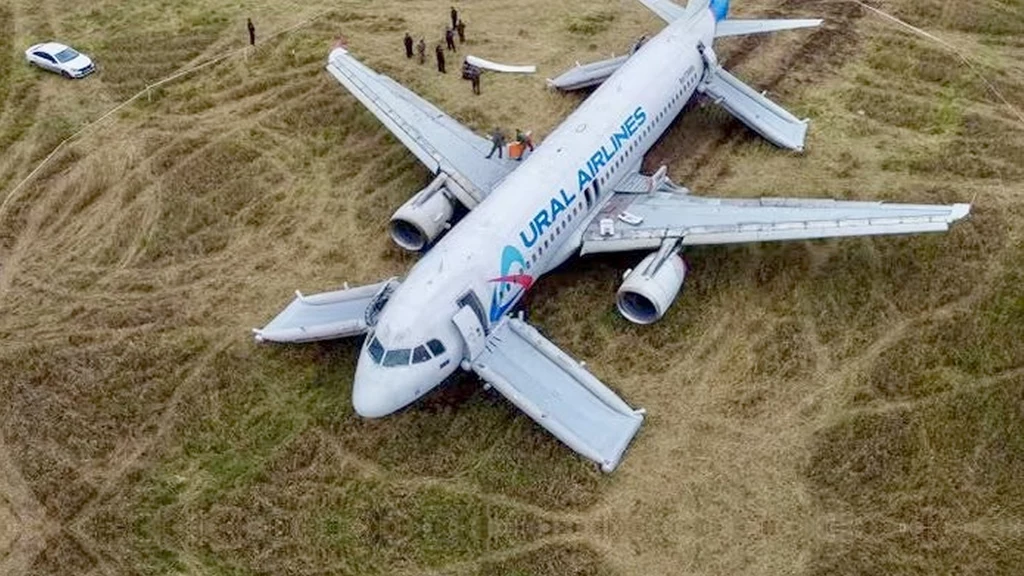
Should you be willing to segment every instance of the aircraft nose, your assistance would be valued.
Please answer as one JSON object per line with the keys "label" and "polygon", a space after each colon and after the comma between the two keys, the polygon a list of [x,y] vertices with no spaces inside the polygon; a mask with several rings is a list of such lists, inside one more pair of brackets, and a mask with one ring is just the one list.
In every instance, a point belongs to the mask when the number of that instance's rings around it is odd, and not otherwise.
{"label": "aircraft nose", "polygon": [[397,408],[393,392],[386,378],[379,368],[372,364],[368,366],[364,362],[360,361],[357,367],[353,385],[352,403],[355,410],[360,416],[367,418],[379,418],[394,412]]}

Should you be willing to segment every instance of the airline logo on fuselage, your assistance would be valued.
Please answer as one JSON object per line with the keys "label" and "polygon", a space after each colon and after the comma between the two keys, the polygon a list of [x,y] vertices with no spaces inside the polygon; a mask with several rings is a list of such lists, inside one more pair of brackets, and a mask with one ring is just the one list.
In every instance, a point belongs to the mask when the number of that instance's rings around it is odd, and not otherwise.
{"label": "airline logo on fuselage", "polygon": [[[595,180],[602,167],[609,165],[646,123],[647,115],[642,107],[638,107],[620,124],[620,129],[609,137],[609,141],[592,154],[585,165],[578,169],[578,190],[571,195],[561,188],[531,219],[528,226],[518,233],[524,248],[528,250],[537,243],[546,230],[556,224],[561,214],[571,208],[577,200],[578,195]],[[496,284],[492,290],[489,318],[492,323],[497,322],[533,284],[534,277],[526,273],[528,264],[525,255],[514,246],[506,245],[502,251],[499,276],[489,279],[490,283]]]}
{"label": "airline logo on fuselage", "polygon": [[577,172],[578,181],[577,192],[570,195],[563,189],[549,199],[548,204],[540,209],[530,221],[528,226],[518,233],[524,248],[529,249],[535,244],[548,228],[555,225],[560,214],[568,209],[577,200],[577,194],[586,189],[596,178],[602,168],[610,164],[643,126],[648,118],[642,106],[638,106],[621,124],[619,130],[611,135],[608,142],[604,144],[589,157],[585,166],[579,168]]}

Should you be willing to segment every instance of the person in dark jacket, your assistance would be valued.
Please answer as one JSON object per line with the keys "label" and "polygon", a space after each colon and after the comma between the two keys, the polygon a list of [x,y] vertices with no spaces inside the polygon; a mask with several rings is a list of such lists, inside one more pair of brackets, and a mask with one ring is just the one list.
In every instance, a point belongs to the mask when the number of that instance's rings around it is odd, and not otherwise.
{"label": "person in dark jacket", "polygon": [[460,43],[465,43],[465,25],[464,21],[460,19],[455,27]]}
{"label": "person in dark jacket", "polygon": [[456,51],[457,50],[454,39],[455,35],[453,28],[447,28],[445,34],[445,39],[448,50]]}
{"label": "person in dark jacket", "polygon": [[446,73],[445,68],[445,59],[444,50],[439,42],[435,48],[435,52],[437,63],[437,68],[440,73]]}
{"label": "person in dark jacket", "polygon": [[411,59],[413,56],[413,39],[407,31],[404,38],[404,44],[407,58]]}
{"label": "person in dark jacket", "polygon": [[450,11],[450,15],[452,24],[452,28],[456,28],[457,27],[458,17],[458,13],[454,6],[452,6]]}
{"label": "person in dark jacket", "polygon": [[425,62],[425,52],[426,48],[425,41],[422,36],[416,47],[417,52],[418,56],[419,62],[422,66]]}
{"label": "person in dark jacket", "polygon": [[251,18],[247,18],[247,27],[250,41],[250,45],[255,45],[255,39],[256,41],[255,32],[255,28]]}
{"label": "person in dark jacket", "polygon": [[491,133],[492,149],[486,157],[488,160],[496,150],[498,152],[499,158],[503,158],[503,150],[505,143],[505,137],[500,128],[495,128],[495,130]]}

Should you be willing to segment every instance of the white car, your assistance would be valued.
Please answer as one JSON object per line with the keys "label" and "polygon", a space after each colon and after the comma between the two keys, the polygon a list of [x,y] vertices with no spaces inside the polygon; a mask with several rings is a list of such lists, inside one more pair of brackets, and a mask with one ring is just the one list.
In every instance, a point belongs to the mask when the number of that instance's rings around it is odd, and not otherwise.
{"label": "white car", "polygon": [[32,46],[26,50],[25,55],[28,62],[44,69],[58,73],[68,78],[81,78],[95,71],[95,65],[89,57],[66,45],[54,42],[48,42]]}

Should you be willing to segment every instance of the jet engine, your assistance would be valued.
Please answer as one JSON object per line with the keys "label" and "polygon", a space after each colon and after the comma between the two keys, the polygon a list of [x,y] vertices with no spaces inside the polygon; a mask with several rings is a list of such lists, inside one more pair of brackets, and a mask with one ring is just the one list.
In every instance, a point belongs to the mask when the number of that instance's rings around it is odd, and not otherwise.
{"label": "jet engine", "polygon": [[436,239],[441,233],[450,226],[450,221],[454,213],[456,200],[451,197],[447,190],[449,184],[447,175],[440,174],[426,187],[420,191],[398,209],[391,218],[389,228],[392,239],[401,247],[410,251],[418,251],[423,249]]}
{"label": "jet engine", "polygon": [[683,285],[686,273],[686,265],[673,245],[666,245],[660,250],[645,257],[636,268],[626,272],[623,283],[617,292],[616,301],[620,313],[627,319],[638,324],[650,324],[662,318],[668,308],[674,301]]}

